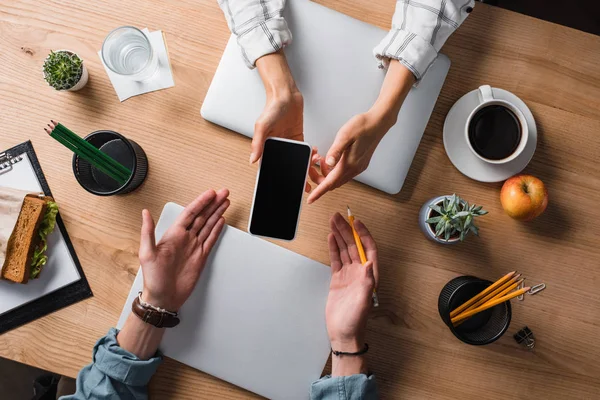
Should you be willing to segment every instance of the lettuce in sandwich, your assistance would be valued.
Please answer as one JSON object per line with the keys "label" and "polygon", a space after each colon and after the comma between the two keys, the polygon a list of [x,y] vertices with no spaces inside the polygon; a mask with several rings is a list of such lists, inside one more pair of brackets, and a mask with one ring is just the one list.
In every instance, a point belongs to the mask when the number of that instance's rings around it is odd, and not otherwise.
{"label": "lettuce in sandwich", "polygon": [[56,219],[58,212],[58,204],[52,201],[48,201],[46,211],[40,226],[38,233],[40,240],[34,251],[31,265],[30,278],[34,279],[38,277],[43,266],[47,263],[48,257],[45,253],[48,247],[47,240],[48,235],[55,229]]}

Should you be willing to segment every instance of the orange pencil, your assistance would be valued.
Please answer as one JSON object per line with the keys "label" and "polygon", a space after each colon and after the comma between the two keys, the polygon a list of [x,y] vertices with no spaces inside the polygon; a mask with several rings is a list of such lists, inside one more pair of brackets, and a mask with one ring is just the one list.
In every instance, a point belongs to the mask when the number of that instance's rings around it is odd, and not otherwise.
{"label": "orange pencil", "polygon": [[525,287],[502,297],[494,299],[477,308],[463,313],[451,319],[451,321],[453,324],[467,318],[472,316],[480,312],[495,306],[527,292],[531,287]]}
{"label": "orange pencil", "polygon": [[[467,308],[464,312],[466,312],[476,308],[496,298],[500,298],[516,288],[524,281],[524,278],[517,281],[514,281],[522,274],[518,274],[505,284],[493,292],[483,298],[471,306]],[[466,320],[462,320],[454,324],[454,326],[458,326]]]}
{"label": "orange pencil", "polygon": [[[356,244],[358,249],[360,260],[363,265],[368,261],[361,241],[359,236],[357,232],[354,227],[354,217],[348,205],[347,207],[348,217],[350,223],[354,238]],[[372,296],[373,306],[378,307],[379,305],[377,293],[374,287]]]}
{"label": "orange pencil", "polygon": [[510,280],[506,283],[500,287],[484,297],[471,306],[466,309],[465,312],[478,307],[484,304],[493,299],[501,297],[508,293],[512,290],[518,287],[519,284],[524,281],[525,278],[518,280],[521,274],[517,274]]}
{"label": "orange pencil", "polygon": [[469,307],[474,304],[482,298],[504,284],[513,277],[516,272],[517,271],[513,271],[498,280],[481,292],[455,309],[450,313],[450,317],[452,318],[456,316],[461,313]]}

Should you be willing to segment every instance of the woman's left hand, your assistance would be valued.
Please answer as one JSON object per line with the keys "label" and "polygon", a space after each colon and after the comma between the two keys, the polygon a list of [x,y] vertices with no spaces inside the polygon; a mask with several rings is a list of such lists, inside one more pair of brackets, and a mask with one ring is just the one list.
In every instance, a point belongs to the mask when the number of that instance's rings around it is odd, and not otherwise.
{"label": "woman's left hand", "polygon": [[317,184],[307,200],[309,204],[317,200],[326,193],[343,185],[367,169],[373,154],[379,143],[389,128],[388,123],[373,111],[353,116],[338,132],[335,140],[325,157],[320,157],[321,175],[314,167],[309,170],[310,179]]}
{"label": "woman's left hand", "polygon": [[413,73],[396,60],[391,60],[379,97],[367,112],[354,116],[338,131],[335,141],[324,158],[320,156],[321,175],[314,167],[309,170],[310,179],[318,185],[310,195],[308,199],[309,204],[315,201],[329,191],[336,189],[366,170],[376,148],[389,129],[395,125],[403,102],[415,81]]}

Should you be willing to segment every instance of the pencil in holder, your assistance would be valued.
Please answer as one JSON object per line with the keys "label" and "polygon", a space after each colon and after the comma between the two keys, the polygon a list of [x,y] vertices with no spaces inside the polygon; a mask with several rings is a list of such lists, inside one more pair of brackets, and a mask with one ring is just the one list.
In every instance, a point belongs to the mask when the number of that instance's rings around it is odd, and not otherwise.
{"label": "pencil in holder", "polygon": [[131,170],[131,174],[128,178],[125,183],[121,184],[94,167],[91,163],[75,154],[73,157],[72,166],[75,177],[80,185],[90,193],[101,196],[107,196],[130,193],[139,187],[144,181],[147,175],[148,167],[148,159],[143,149],[134,141],[126,138],[117,132],[106,130],[100,130],[92,133],[85,137],[84,140],[96,147],[127,168]]}
{"label": "pencil in holder", "polygon": [[481,279],[471,276],[460,276],[452,280],[446,284],[439,295],[438,304],[438,311],[443,321],[454,335],[460,340],[465,343],[473,345],[484,345],[492,343],[500,338],[506,331],[509,327],[512,315],[510,301],[504,302],[474,315],[455,327],[451,321],[450,315],[451,311],[455,309],[491,285],[493,282]]}

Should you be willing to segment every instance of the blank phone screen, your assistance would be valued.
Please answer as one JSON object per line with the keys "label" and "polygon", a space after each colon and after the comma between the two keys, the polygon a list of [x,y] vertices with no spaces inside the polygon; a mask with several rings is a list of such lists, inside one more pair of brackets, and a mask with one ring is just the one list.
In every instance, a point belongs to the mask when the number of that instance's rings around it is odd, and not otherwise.
{"label": "blank phone screen", "polygon": [[298,221],[304,189],[307,170],[311,155],[311,148],[305,144],[301,144],[269,139],[265,143],[255,195],[249,230],[251,234],[281,239],[290,240],[294,238]]}

